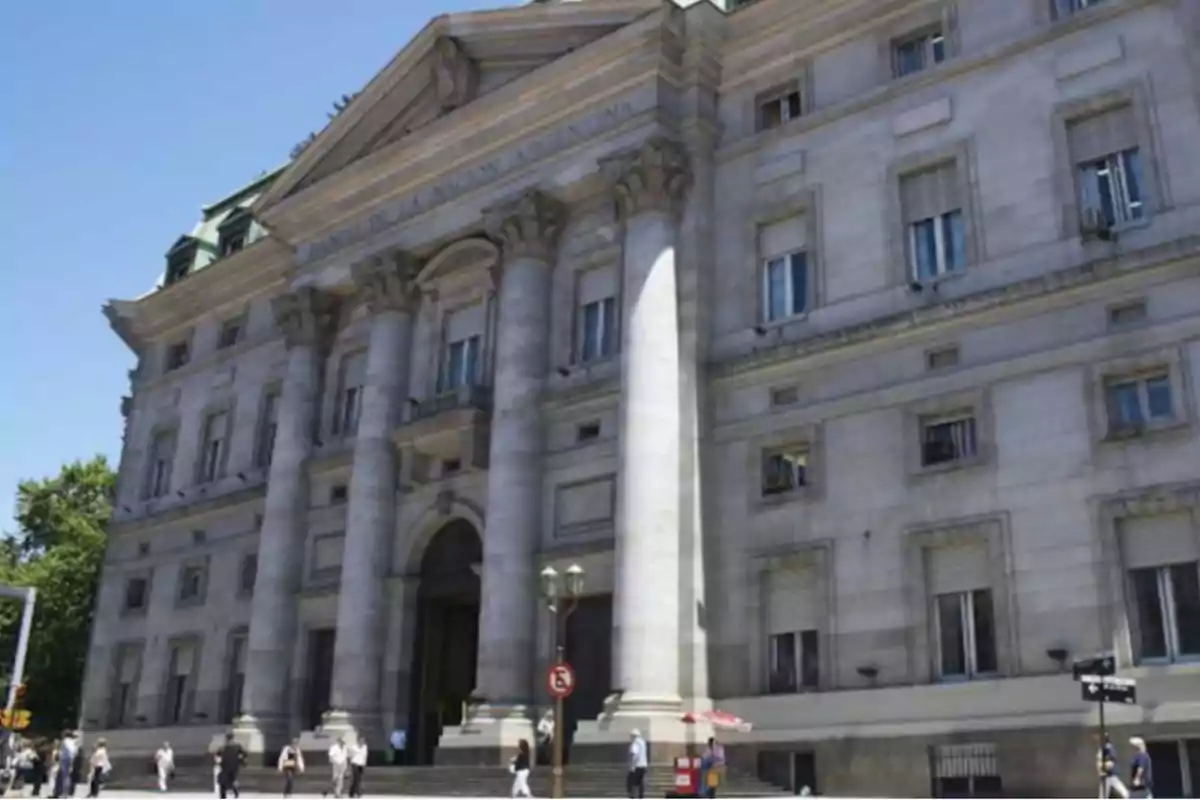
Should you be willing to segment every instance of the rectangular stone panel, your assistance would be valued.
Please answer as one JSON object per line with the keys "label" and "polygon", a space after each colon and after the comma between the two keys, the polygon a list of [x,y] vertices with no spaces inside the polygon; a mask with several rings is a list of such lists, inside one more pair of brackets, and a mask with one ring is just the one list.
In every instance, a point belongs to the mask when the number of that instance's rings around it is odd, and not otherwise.
{"label": "rectangular stone panel", "polygon": [[1125,518],[1118,521],[1123,561],[1126,569],[1155,567],[1200,560],[1200,546],[1190,511],[1179,511],[1174,513]]}
{"label": "rectangular stone panel", "polygon": [[568,537],[612,527],[615,501],[615,476],[607,475],[602,477],[557,487],[555,499],[555,537]]}

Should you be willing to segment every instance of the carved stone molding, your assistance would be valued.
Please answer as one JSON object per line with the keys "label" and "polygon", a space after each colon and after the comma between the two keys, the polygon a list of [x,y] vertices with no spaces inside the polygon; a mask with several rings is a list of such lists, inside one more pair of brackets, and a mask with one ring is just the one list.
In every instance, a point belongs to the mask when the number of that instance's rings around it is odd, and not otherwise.
{"label": "carved stone molding", "polygon": [[420,301],[416,280],[419,270],[418,261],[409,252],[396,250],[352,265],[352,278],[359,298],[375,314],[385,311],[412,312]]}
{"label": "carved stone molding", "polygon": [[331,295],[310,287],[304,287],[273,299],[272,308],[278,327],[283,332],[289,348],[297,346],[315,346],[322,349],[330,343],[337,324],[337,301]]}
{"label": "carved stone molding", "polygon": [[562,203],[550,196],[537,190],[531,190],[513,202],[487,210],[485,214],[485,225],[490,236],[500,243],[506,261],[518,258],[532,258],[551,263],[554,259],[559,237],[566,223],[566,210]]}
{"label": "carved stone molding", "polygon": [[478,74],[477,66],[453,38],[443,35],[435,43],[431,67],[432,77],[440,108],[447,111],[463,106],[472,100],[476,91]]}
{"label": "carved stone molding", "polygon": [[624,220],[643,212],[662,211],[674,214],[681,211],[691,177],[688,157],[682,145],[663,137],[652,137],[635,151],[607,161],[601,166],[614,182],[614,193],[619,217]]}

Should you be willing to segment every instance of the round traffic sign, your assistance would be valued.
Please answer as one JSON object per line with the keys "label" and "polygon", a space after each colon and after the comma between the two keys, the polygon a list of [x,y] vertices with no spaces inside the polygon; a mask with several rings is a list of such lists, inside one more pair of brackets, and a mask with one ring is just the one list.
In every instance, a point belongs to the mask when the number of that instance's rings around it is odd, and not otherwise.
{"label": "round traffic sign", "polygon": [[551,664],[547,672],[547,688],[550,695],[557,699],[564,699],[572,694],[575,687],[575,674],[571,666],[567,662]]}

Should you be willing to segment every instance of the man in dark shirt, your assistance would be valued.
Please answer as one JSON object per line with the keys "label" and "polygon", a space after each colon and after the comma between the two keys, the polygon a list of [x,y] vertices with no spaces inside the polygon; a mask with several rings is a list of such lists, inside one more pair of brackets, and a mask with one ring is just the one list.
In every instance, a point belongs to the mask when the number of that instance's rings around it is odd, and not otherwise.
{"label": "man in dark shirt", "polygon": [[1100,777],[1102,798],[1128,798],[1129,794],[1125,786],[1117,774],[1117,755],[1116,748],[1107,735],[1102,738],[1096,737],[1101,743],[1098,753],[1098,772]]}
{"label": "man in dark shirt", "polygon": [[1153,777],[1151,760],[1148,754],[1145,741],[1139,737],[1134,737],[1129,740],[1135,752],[1131,765],[1131,774],[1130,787],[1135,798],[1153,798]]}
{"label": "man in dark shirt", "polygon": [[233,733],[229,732],[225,737],[225,743],[220,752],[220,770],[218,780],[221,800],[227,799],[227,792],[231,791],[236,799],[240,796],[237,784],[238,773],[245,760],[245,752],[241,745],[235,741]]}

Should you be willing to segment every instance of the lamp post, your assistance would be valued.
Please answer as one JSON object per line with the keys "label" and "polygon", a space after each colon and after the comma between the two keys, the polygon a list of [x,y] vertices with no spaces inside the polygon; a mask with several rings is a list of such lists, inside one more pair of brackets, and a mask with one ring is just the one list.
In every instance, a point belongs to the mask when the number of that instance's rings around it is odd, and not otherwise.
{"label": "lamp post", "polygon": [[[555,664],[565,664],[565,628],[567,619],[575,610],[583,590],[584,570],[576,563],[567,568],[564,581],[560,581],[558,572],[551,566],[545,567],[540,574],[543,598],[552,615],[554,626]],[[552,773],[553,779],[552,798],[564,797],[563,774],[564,698],[560,695],[555,697],[554,726],[552,749]]]}

